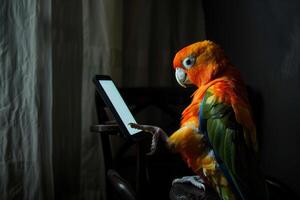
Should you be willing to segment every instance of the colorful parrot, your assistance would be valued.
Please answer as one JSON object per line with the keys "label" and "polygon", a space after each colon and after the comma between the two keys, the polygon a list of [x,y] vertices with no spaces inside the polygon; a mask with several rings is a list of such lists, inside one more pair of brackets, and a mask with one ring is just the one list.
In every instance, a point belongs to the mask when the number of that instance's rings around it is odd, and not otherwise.
{"label": "colorful parrot", "polygon": [[176,79],[179,84],[184,87],[191,84],[196,86],[197,90],[193,94],[191,103],[182,113],[181,127],[169,137],[166,133],[159,128],[154,126],[133,124],[130,126],[149,132],[153,133],[152,154],[155,150],[159,138],[164,140],[169,148],[179,152],[190,168],[198,175],[202,178],[204,184],[210,186],[215,189],[221,199],[226,200],[233,200],[237,199],[250,200],[262,200],[268,198],[267,190],[264,178],[260,171],[257,159],[257,153],[258,149],[256,135],[256,129],[252,117],[249,103],[247,97],[247,93],[239,72],[229,61],[220,47],[213,42],[209,41],[202,41],[188,46],[179,51],[175,56],[173,63]]}

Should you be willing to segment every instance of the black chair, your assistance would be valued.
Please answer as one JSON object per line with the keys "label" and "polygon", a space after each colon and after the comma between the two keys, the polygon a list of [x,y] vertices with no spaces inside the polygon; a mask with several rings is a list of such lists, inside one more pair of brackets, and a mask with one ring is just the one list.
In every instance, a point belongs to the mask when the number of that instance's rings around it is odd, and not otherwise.
{"label": "black chair", "polygon": [[115,197],[121,200],[134,200],[136,199],[136,195],[135,192],[129,183],[118,174],[115,170],[111,169],[109,169],[107,173],[107,178],[110,185],[112,189],[111,190],[115,195]]}
{"label": "black chair", "polygon": [[[165,180],[164,177],[168,177],[168,175],[164,176],[159,175],[163,169],[157,166],[157,163],[163,163],[164,158],[161,156],[154,156],[148,159],[146,159],[145,151],[148,150],[151,142],[151,135],[143,141],[135,142],[124,139],[124,143],[116,154],[115,159],[112,158],[112,152],[110,144],[110,137],[113,135],[122,136],[117,134],[119,133],[118,126],[113,123],[112,119],[107,111],[106,107],[98,93],[96,91],[96,105],[99,124],[91,126],[91,131],[99,133],[99,136],[102,141],[104,158],[105,162],[104,164],[107,172],[108,199],[118,199],[122,200],[133,199],[152,199],[153,195],[157,192],[168,197],[168,192],[172,178]],[[181,109],[177,109],[177,105],[186,105],[191,94],[191,90],[182,90],[175,88],[124,88],[119,90],[133,113],[135,115],[142,112],[146,109],[152,106],[161,111],[170,117],[167,123],[162,126],[164,129],[171,132],[170,127],[177,129],[179,122],[181,113]],[[129,159],[124,158],[125,152],[133,146],[136,148],[135,163],[129,163]],[[135,174],[130,177],[123,170],[121,165],[125,163],[128,163],[132,165],[131,167]],[[153,169],[152,177],[156,180],[150,181],[147,170],[149,168]],[[165,172],[169,172],[168,167],[163,167]],[[149,161],[151,167],[150,168],[145,160]],[[150,191],[152,187],[154,190]],[[165,164],[160,165],[164,166]]]}

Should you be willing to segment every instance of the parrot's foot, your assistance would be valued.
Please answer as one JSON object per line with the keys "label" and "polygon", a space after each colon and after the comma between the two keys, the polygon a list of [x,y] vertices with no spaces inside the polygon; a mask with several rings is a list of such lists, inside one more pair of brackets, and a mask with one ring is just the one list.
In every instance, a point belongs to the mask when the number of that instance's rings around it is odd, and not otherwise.
{"label": "parrot's foot", "polygon": [[194,175],[196,176],[185,176],[181,178],[175,179],[173,180],[172,185],[176,184],[177,183],[187,183],[191,184],[196,187],[200,189],[201,190],[205,191],[205,188],[204,181],[201,177]]}
{"label": "parrot's foot", "polygon": [[133,128],[141,130],[152,134],[152,138],[151,149],[149,153],[147,153],[147,155],[151,155],[154,154],[157,149],[158,143],[159,138],[160,138],[165,142],[167,141],[168,137],[166,133],[160,128],[155,126],[149,125],[143,125],[132,123],[128,124]]}

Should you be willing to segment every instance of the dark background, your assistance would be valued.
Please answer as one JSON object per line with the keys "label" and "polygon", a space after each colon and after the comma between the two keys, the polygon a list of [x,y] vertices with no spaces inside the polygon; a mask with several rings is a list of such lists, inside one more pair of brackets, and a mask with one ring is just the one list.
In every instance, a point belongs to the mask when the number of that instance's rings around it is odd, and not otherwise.
{"label": "dark background", "polygon": [[209,1],[203,1],[205,13],[206,27],[207,38],[220,44],[223,48],[234,65],[240,69],[247,85],[249,85],[255,95],[254,109],[256,110],[256,115],[258,127],[258,132],[261,136],[261,152],[263,169],[266,174],[274,176],[295,190],[300,196],[300,186],[299,181],[300,173],[299,169],[300,165],[299,147],[300,137],[300,118],[299,114],[300,108],[300,14],[300,1],[295,0],[281,1],[277,0],[249,1],[243,1],[233,0],[221,1],[211,0]]}
{"label": "dark background", "polygon": [[[300,156],[298,155],[300,138],[300,117],[298,113],[300,109],[300,55],[300,0],[287,0],[283,1],[275,0],[228,0],[224,1],[210,0],[203,0],[206,37],[222,46],[233,64],[240,69],[247,85],[251,88],[258,131],[260,138],[260,147],[262,166],[265,174],[275,177],[300,194],[300,171]],[[199,40],[199,32],[203,28],[202,24],[195,25],[195,20],[201,17],[196,8],[201,1],[190,1],[171,0],[167,1],[153,0],[151,10],[148,5],[149,1],[124,1],[124,31],[123,36],[125,53],[122,67],[129,75],[134,73],[129,66],[138,62],[134,58],[139,58],[143,65],[154,66],[155,70],[139,73],[137,77],[125,76],[122,81],[128,86],[136,86],[141,82],[153,86],[170,83],[175,84],[175,79],[158,76],[156,72],[162,69],[170,71],[170,78],[173,73],[171,67],[173,56],[180,48]],[[53,14],[53,42],[54,84],[54,106],[58,112],[53,112],[54,126],[54,169],[56,197],[65,197],[64,193],[76,194],[76,191],[80,191],[80,138],[80,124],[76,123],[80,114],[80,110],[73,109],[72,112],[64,112],[62,108],[80,108],[80,102],[69,99],[80,99],[80,93],[73,93],[67,98],[60,98],[66,90],[70,90],[74,85],[65,83],[65,74],[72,74],[71,78],[74,82],[82,78],[80,69],[82,62],[82,24],[82,2],[78,0],[70,2],[63,2],[56,0],[52,2]],[[64,125],[64,119],[73,117],[74,121],[71,127]],[[137,51],[146,57],[136,57]],[[149,80],[140,81],[147,75]],[[65,86],[65,90],[59,90],[60,86]],[[136,78],[136,82],[126,84]],[[71,130],[71,134],[64,134]],[[185,16],[180,18],[180,13]],[[68,150],[64,151],[66,145]]]}

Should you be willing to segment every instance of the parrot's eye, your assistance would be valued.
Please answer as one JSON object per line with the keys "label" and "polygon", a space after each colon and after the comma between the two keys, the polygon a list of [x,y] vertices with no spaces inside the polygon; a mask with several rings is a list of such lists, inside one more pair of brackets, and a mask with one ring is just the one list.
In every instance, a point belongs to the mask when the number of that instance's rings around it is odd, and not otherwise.
{"label": "parrot's eye", "polygon": [[184,67],[188,69],[192,67],[193,66],[195,62],[195,58],[191,56],[186,58],[185,58],[182,63]]}

